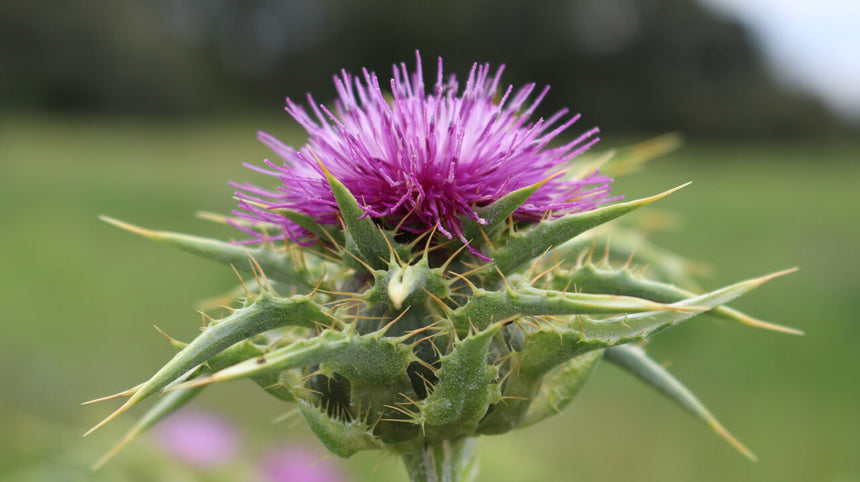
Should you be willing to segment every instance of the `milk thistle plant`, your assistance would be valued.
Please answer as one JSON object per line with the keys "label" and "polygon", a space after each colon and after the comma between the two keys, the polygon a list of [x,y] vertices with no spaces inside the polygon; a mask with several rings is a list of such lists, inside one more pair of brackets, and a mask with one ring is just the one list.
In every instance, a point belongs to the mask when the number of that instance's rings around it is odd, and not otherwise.
{"label": "milk thistle plant", "polygon": [[617,161],[584,153],[598,141],[596,128],[567,141],[560,140],[578,119],[564,109],[545,119],[531,119],[548,90],[501,88],[501,70],[475,64],[461,90],[454,76],[444,77],[440,58],[432,88],[425,87],[420,56],[414,72],[395,65],[389,91],[382,88],[376,74],[366,71],[355,77],[345,72],[335,78],[338,99],[331,110],[307,97],[310,111],[288,99],[286,109],[309,134],[307,144],[297,150],[262,132],[259,138],[282,159],[251,168],[279,180],[276,190],[236,183],[238,206],[231,217],[210,216],[243,230],[242,241],[232,242],[144,229],[104,216],[106,222],[234,268],[242,285],[230,296],[221,319],[209,318],[203,332],[188,344],[169,338],[178,352],[146,382],[105,399],[128,397],[124,404],[93,430],[150,396],[159,399],[102,463],[128,442],[212,384],[246,377],[281,401],[294,405],[323,444],[340,458],[374,448],[401,456],[413,481],[466,481],[476,477],[475,438],[536,424],[567,406],[602,358],[617,365],[654,387],[711,427],[750,459],[754,458],[674,376],[647,355],[639,343],[706,312],[728,321],[793,333],[798,331],[757,320],[724,305],[782,273],[775,273],[703,294],[690,292],[685,264],[676,256],[642,241],[632,230],[613,226],[611,237],[594,234],[605,224],[680,189],[629,202],[611,193],[611,178],[597,170],[617,171],[667,143],[659,140],[629,151]]}

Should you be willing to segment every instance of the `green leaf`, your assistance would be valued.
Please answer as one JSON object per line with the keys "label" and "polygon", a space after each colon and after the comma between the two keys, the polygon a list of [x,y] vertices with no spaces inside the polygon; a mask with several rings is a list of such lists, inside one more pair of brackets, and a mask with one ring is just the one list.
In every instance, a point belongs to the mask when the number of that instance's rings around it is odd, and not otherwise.
{"label": "green leaf", "polygon": [[[581,317],[571,321],[570,326],[555,326],[546,324],[528,335],[522,350],[514,355],[520,363],[519,368],[521,372],[533,377],[541,376],[560,363],[593,350],[627,343],[644,339],[676,326],[698,315],[697,311],[663,311],[661,312],[632,314],[599,321]],[[789,270],[745,281],[693,298],[671,305],[677,307],[698,307],[710,309],[729,302],[770,280],[795,270]]]}
{"label": "green leaf", "polygon": [[640,266],[646,266],[649,273],[654,277],[671,283],[688,290],[702,291],[694,276],[708,273],[708,266],[687,259],[661,247],[654,245],[639,233],[633,230],[613,225],[612,229],[603,234],[590,236],[582,236],[566,244],[561,257],[570,261],[575,261],[582,249],[593,249],[599,253],[606,253],[609,259],[623,262],[627,261]]}
{"label": "green leaf", "polygon": [[253,274],[255,270],[250,258],[254,259],[261,267],[267,278],[292,286],[313,287],[306,270],[295,267],[286,255],[263,247],[251,248],[241,245],[233,244],[214,239],[164,231],[156,231],[143,228],[106,216],[99,216],[102,220],[126,230],[158,242],[180,248],[185,251],[229,266],[233,266],[240,271]]}
{"label": "green leaf", "polygon": [[317,336],[297,341],[286,346],[224,368],[204,377],[198,378],[189,382],[173,385],[170,389],[175,390],[245,378],[252,378],[281,372],[292,368],[315,364],[333,360],[349,347],[351,338],[355,336],[348,333],[329,330],[325,330]]}
{"label": "green leaf", "polygon": [[664,394],[698,419],[704,422],[717,434],[750,460],[757,461],[756,456],[727,430],[700,401],[696,396],[660,364],[649,357],[641,347],[630,345],[623,345],[606,349],[605,356],[607,360],[634,375],[653,388]]}
{"label": "green leaf", "polygon": [[649,312],[665,310],[672,311],[689,311],[695,307],[666,305],[643,299],[624,296],[575,293],[540,289],[527,287],[490,292],[476,288],[469,302],[451,313],[450,318],[459,335],[464,336],[472,325],[481,331],[491,323],[519,315],[524,316],[627,313]]}
{"label": "green leaf", "polygon": [[475,240],[477,244],[482,244],[480,230],[483,229],[488,232],[511,215],[537,191],[541,187],[553,177],[551,177],[536,183],[511,192],[489,205],[482,207],[476,209],[476,213],[484,221],[484,225],[473,219],[462,219],[462,230],[464,235],[467,240]]}
{"label": "green leaf", "polygon": [[500,401],[501,397],[498,384],[494,382],[498,376],[498,367],[489,365],[487,358],[488,349],[493,337],[502,329],[502,324],[495,324],[482,332],[469,336],[455,345],[452,352],[441,358],[441,368],[435,373],[439,380],[425,400],[419,403],[420,409],[419,422],[426,427],[429,439],[438,434],[440,439],[453,440],[473,433],[479,422],[485,415],[489,406]]}
{"label": "green leaf", "polygon": [[535,225],[530,230],[512,235],[504,246],[491,252],[492,263],[504,274],[509,274],[530,260],[552,248],[558,246],[596,226],[603,224],[662,198],[688,185],[687,183],[657,195],[633,201],[613,205],[563,217],[555,220],[545,221]]}
{"label": "green leaf", "polygon": [[315,329],[320,325],[324,325],[333,321],[322,311],[321,307],[306,296],[295,296],[291,298],[277,298],[270,295],[259,295],[249,306],[235,311],[225,318],[208,327],[186,347],[177,354],[130,397],[122,406],[101,422],[88,431],[87,435],[150,395],[158,392],[184,374],[232,345],[257,334],[273,329],[285,326],[301,326]]}
{"label": "green leaf", "polygon": [[178,409],[199,394],[204,387],[197,387],[188,389],[173,391],[160,398],[132,427],[118,443],[92,465],[92,470],[97,470],[101,467],[122,449],[166,416]]}
{"label": "green leaf", "polygon": [[351,192],[320,163],[324,173],[332,190],[346,228],[346,249],[373,269],[383,269],[387,267],[388,261],[392,256],[391,248],[393,241],[387,240],[384,234],[358,204]]}
{"label": "green leaf", "polygon": [[299,400],[298,405],[302,414],[312,430],[322,442],[326,448],[336,455],[346,458],[361,450],[375,449],[382,448],[382,443],[373,434],[371,428],[361,420],[346,421],[329,416],[325,411],[304,400]]}
{"label": "green leaf", "polygon": [[[555,277],[550,285],[558,288],[568,286],[574,288],[579,292],[633,296],[663,303],[674,303],[697,296],[696,294],[673,285],[651,280],[636,276],[628,269],[613,270],[601,269],[587,263],[581,267]],[[719,306],[708,313],[725,320],[740,323],[748,326],[791,334],[802,335],[803,331],[759,320],[729,307]]]}
{"label": "green leaf", "polygon": [[344,332],[325,330],[316,337],[300,340],[282,348],[269,352],[218,371],[206,377],[199,378],[185,384],[174,385],[171,389],[178,389],[244,378],[251,378],[270,373],[278,373],[293,368],[317,364],[327,364],[334,370],[349,380],[367,383],[383,383],[399,376],[414,359],[409,345],[400,344],[400,338],[383,338],[381,332],[359,336],[350,331]]}
{"label": "green leaf", "polygon": [[534,424],[548,417],[559,413],[569,404],[584,385],[596,367],[605,350],[595,350],[574,358],[556,367],[544,377],[541,383],[541,390],[529,406],[524,418],[518,426],[523,427]]}
{"label": "green leaf", "polygon": [[[92,465],[92,470],[97,470],[122,449],[169,414],[177,410],[199,394],[204,387],[200,386],[180,390],[176,390],[162,396],[135,424],[116,445],[96,462]],[[207,361],[208,370],[195,373],[194,377],[200,377],[211,371],[220,369],[261,353],[260,349],[247,342],[245,343],[237,344],[215,355]],[[168,337],[173,345],[182,348],[188,345]],[[266,380],[254,380],[264,388],[270,383]],[[127,392],[126,396],[130,396],[144,384],[141,384],[132,391]],[[295,401],[291,397],[288,401]]]}

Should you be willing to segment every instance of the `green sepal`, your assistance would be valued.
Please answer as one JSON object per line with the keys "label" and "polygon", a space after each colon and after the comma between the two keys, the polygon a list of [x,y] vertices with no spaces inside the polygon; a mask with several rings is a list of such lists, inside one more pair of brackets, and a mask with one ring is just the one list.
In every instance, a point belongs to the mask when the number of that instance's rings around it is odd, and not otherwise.
{"label": "green sepal", "polygon": [[373,435],[372,428],[362,421],[357,419],[347,421],[330,416],[327,412],[304,400],[299,400],[298,405],[303,416],[312,430],[326,447],[337,456],[347,458],[359,451],[382,448],[382,442]]}
{"label": "green sepal", "polygon": [[[696,294],[673,285],[647,279],[637,276],[629,269],[620,269],[616,270],[602,269],[590,264],[585,264],[580,267],[564,273],[559,272],[550,285],[555,288],[569,287],[579,292],[632,296],[663,303],[674,303],[697,296]],[[708,313],[724,320],[735,322],[754,327],[798,335],[803,335],[802,331],[772,323],[759,320],[729,307],[719,306]]]}
{"label": "green sepal", "polygon": [[438,379],[430,394],[423,401],[419,402],[420,414],[416,415],[416,421],[424,426],[428,439],[438,438],[448,440],[453,440],[473,434],[479,422],[486,414],[489,406],[502,400],[497,380],[499,371],[498,367],[488,364],[487,355],[490,344],[503,325],[498,323],[479,333],[471,335],[454,345],[453,351],[441,358],[441,368],[435,373]]}
{"label": "green sepal", "polygon": [[[521,351],[514,355],[519,363],[519,371],[523,376],[538,378],[560,363],[593,350],[642,340],[680,324],[698,315],[700,311],[666,311],[650,313],[642,313],[620,316],[598,321],[579,316],[570,322],[569,326],[555,326],[547,323],[528,335]],[[712,292],[671,305],[680,308],[695,306],[707,310],[729,302],[770,280],[794,270],[789,270],[734,284]]]}
{"label": "green sepal", "polygon": [[192,254],[218,262],[225,265],[232,266],[242,272],[254,274],[255,270],[254,266],[250,261],[250,257],[255,260],[269,279],[292,286],[313,287],[310,277],[305,269],[294,266],[286,255],[264,247],[251,248],[241,245],[229,243],[214,239],[164,231],[149,230],[123,222],[107,216],[99,216],[102,220],[126,230],[158,242],[179,248]]}
{"label": "green sepal", "polygon": [[[532,425],[560,412],[571,402],[594,371],[605,350],[595,350],[574,358],[554,368],[542,379],[540,392],[530,404],[524,418],[520,423],[519,428]],[[625,345],[619,348],[629,346]]]}
{"label": "green sepal", "polygon": [[[345,255],[345,260],[352,255],[356,257],[373,269],[384,269],[391,256],[391,251],[397,243],[392,240],[386,239],[385,235],[359,205],[353,194],[320,163],[334,196],[344,223],[346,232],[345,248],[350,253]],[[408,253],[408,247],[397,246],[397,253]]]}
{"label": "green sepal", "polygon": [[450,316],[457,333],[464,337],[472,325],[480,331],[491,323],[518,315],[525,316],[630,313],[649,312],[665,310],[672,311],[695,309],[690,307],[667,305],[639,298],[614,295],[588,294],[546,290],[525,286],[514,289],[507,287],[503,290],[490,292],[476,287],[469,302],[453,311]]}
{"label": "green sepal", "polygon": [[129,398],[120,408],[90,430],[85,435],[90,433],[145,398],[161,390],[184,374],[232,345],[257,334],[284,326],[301,326],[315,329],[319,325],[324,325],[333,321],[323,312],[321,307],[306,296],[295,296],[291,298],[279,298],[266,294],[259,294],[249,306],[236,310],[225,318],[210,325],[185,348],[178,353]]}
{"label": "green sepal", "polygon": [[504,274],[509,274],[530,260],[542,254],[553,247],[557,247],[592,228],[610,221],[660,199],[686,186],[685,184],[660,194],[646,198],[628,202],[620,203],[539,223],[527,231],[512,234],[504,246],[491,251],[491,257],[495,266]]}
{"label": "green sepal", "polygon": [[717,434],[750,460],[756,461],[756,456],[724,427],[696,396],[659,363],[649,357],[642,348],[634,345],[623,345],[606,349],[605,356],[607,360],[634,375],[653,388],[662,393],[678,404],[686,411],[705,423]]}

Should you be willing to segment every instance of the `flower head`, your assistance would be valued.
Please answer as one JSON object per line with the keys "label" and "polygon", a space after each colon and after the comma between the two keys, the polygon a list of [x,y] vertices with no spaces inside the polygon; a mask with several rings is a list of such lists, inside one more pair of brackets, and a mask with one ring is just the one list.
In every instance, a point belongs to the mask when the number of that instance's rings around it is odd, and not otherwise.
{"label": "flower head", "polygon": [[410,232],[424,232],[434,228],[445,235],[462,239],[461,220],[466,217],[482,222],[476,209],[494,202],[510,192],[547,180],[513,215],[515,219],[529,221],[593,209],[596,204],[608,201],[610,179],[594,172],[580,179],[566,179],[563,175],[571,160],[598,141],[596,128],[556,147],[548,144],[579,119],[563,109],[546,119],[529,120],[549,89],[545,88],[530,101],[536,84],[528,84],[515,92],[512,86],[499,90],[502,66],[492,73],[488,64],[474,65],[461,93],[455,76],[444,77],[440,57],[434,85],[426,93],[420,57],[417,53],[416,71],[410,74],[404,64],[394,67],[389,93],[381,90],[376,74],[363,69],[361,77],[344,72],[334,78],[338,96],[333,112],[307,96],[313,115],[288,98],[286,110],[309,132],[308,144],[298,150],[283,144],[269,134],[260,133],[258,138],[283,159],[283,163],[265,161],[267,168],[247,167],[279,178],[281,183],[275,192],[249,184],[237,185],[240,201],[237,215],[254,221],[271,223],[283,227],[284,235],[300,242],[313,242],[311,235],[276,211],[282,207],[312,216],[317,223],[337,224],[338,207],[323,171],[327,169],[352,192],[369,217]]}

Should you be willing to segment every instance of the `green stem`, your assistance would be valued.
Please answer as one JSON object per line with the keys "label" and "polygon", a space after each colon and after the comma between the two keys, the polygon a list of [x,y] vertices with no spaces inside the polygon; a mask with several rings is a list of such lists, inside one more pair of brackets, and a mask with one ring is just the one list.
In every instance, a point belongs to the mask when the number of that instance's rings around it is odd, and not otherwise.
{"label": "green stem", "polygon": [[471,482],[475,480],[478,472],[476,440],[472,438],[466,438],[455,441],[443,441],[432,444],[424,444],[411,451],[400,453],[403,459],[412,482]]}

